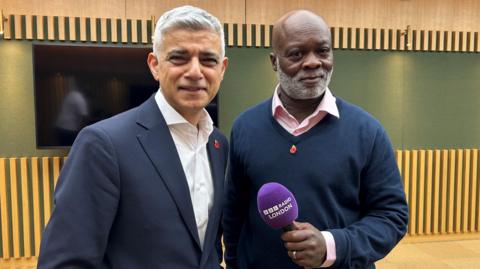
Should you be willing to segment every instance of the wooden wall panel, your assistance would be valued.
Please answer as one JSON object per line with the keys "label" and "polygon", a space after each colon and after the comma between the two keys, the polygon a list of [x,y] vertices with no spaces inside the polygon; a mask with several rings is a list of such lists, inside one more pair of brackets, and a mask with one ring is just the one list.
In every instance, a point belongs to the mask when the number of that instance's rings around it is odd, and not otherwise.
{"label": "wooden wall panel", "polygon": [[157,18],[164,12],[175,7],[183,5],[193,5],[205,9],[217,17],[223,23],[234,23],[245,24],[245,2],[242,0],[211,0],[207,1],[203,0],[167,0],[163,1],[153,0],[125,0],[126,13],[125,13],[127,18],[144,19],[148,19],[152,16],[156,16]]}
{"label": "wooden wall panel", "polygon": [[327,0],[265,0],[261,1],[253,0],[168,0],[163,1],[153,0],[105,0],[101,1],[91,0],[0,0],[0,8],[4,9],[4,14],[63,16],[106,18],[117,18],[148,19],[152,16],[158,16],[165,11],[174,7],[187,4],[202,7],[218,17],[223,23],[252,24],[272,24],[282,15],[288,11],[301,8],[312,10],[322,15],[332,27],[368,28],[405,29],[407,25],[411,25],[412,29],[423,30],[438,30],[480,32],[480,1],[476,0],[350,0],[331,1]]}

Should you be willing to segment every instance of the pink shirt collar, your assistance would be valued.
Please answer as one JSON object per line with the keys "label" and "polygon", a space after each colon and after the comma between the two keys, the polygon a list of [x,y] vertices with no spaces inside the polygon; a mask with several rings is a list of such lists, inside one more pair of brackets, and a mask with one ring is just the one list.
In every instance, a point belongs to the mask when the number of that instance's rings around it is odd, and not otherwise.
{"label": "pink shirt collar", "polygon": [[313,127],[324,118],[326,114],[330,114],[338,118],[340,118],[339,112],[336,103],[336,99],[328,88],[326,89],[325,94],[322,100],[314,112],[306,118],[300,123],[286,110],[281,101],[278,95],[279,86],[278,84],[273,95],[272,104],[272,114],[279,124],[290,133],[295,136],[301,135],[309,130]]}

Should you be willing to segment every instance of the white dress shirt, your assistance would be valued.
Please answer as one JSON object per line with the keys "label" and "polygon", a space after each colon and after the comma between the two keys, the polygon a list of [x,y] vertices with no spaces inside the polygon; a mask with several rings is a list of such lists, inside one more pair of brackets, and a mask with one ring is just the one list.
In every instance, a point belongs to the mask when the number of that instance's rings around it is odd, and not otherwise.
{"label": "white dress shirt", "polygon": [[213,183],[207,151],[208,138],[213,131],[213,122],[208,113],[204,108],[198,126],[194,126],[190,123],[173,108],[166,100],[160,88],[155,95],[156,102],[164,118],[172,136],[189,186],[190,196],[194,211],[200,241],[202,248],[209,218],[209,213],[213,204],[214,192]]}

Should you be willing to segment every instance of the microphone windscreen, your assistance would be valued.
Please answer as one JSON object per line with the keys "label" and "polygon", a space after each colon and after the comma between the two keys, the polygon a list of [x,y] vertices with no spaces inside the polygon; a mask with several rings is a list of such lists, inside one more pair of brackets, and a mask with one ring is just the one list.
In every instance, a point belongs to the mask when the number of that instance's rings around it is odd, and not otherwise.
{"label": "microphone windscreen", "polygon": [[258,192],[257,197],[257,204],[259,213],[261,217],[266,223],[266,224],[275,229],[283,228],[291,224],[298,216],[298,207],[294,195],[285,187],[279,183],[271,182],[263,185]]}

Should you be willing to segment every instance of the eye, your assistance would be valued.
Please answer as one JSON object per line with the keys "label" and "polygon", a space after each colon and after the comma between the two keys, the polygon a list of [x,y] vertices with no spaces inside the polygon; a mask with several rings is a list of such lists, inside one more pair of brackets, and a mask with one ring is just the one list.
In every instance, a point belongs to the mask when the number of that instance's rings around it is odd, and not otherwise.
{"label": "eye", "polygon": [[182,65],[187,63],[189,59],[184,55],[169,55],[166,60],[175,65]]}
{"label": "eye", "polygon": [[317,50],[317,54],[322,55],[329,55],[329,54],[331,50],[331,48],[327,46],[328,47],[322,47],[318,49]]}
{"label": "eye", "polygon": [[298,50],[294,50],[292,51],[287,54],[287,58],[291,60],[292,61],[297,61],[303,58],[304,55],[302,51]]}
{"label": "eye", "polygon": [[203,65],[209,67],[215,67],[218,63],[218,59],[214,57],[205,57],[200,60],[202,64]]}

